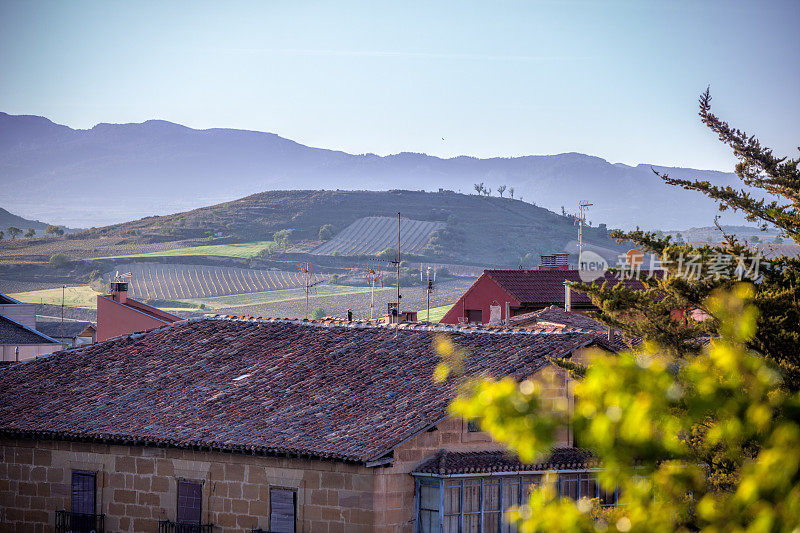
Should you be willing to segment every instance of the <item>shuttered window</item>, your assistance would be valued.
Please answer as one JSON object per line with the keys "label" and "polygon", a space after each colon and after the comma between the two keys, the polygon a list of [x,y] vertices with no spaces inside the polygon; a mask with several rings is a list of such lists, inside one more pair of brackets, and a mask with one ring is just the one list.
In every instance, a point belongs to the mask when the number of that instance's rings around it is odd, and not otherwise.
{"label": "shuttered window", "polygon": [[295,533],[296,499],[296,491],[288,489],[270,488],[270,533]]}
{"label": "shuttered window", "polygon": [[96,474],[93,472],[72,472],[71,487],[72,513],[91,514],[95,514],[95,508]]}
{"label": "shuttered window", "polygon": [[177,513],[177,522],[180,524],[200,524],[201,520],[202,504],[202,485],[198,483],[186,481],[178,481],[178,488]]}

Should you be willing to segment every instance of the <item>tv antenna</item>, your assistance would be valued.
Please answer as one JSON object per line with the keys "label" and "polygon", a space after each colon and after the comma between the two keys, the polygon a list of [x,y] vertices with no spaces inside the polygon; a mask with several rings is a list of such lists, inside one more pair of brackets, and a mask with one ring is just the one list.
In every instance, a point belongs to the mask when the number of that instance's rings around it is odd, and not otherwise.
{"label": "tv antenna", "polygon": [[299,271],[298,276],[303,283],[306,295],[305,318],[308,319],[309,301],[309,293],[311,288],[319,284],[324,282],[324,279],[320,279],[312,283],[313,275],[313,265],[309,262],[299,262]]}
{"label": "tv antenna", "polygon": [[369,266],[367,268],[367,272],[366,277],[369,285],[371,289],[370,318],[372,321],[374,314],[374,289],[376,284],[380,283],[381,287],[383,287],[383,273],[379,263],[377,273],[374,268]]}
{"label": "tv antenna", "polygon": [[[427,296],[427,317],[426,321],[430,324],[430,295],[434,290],[434,286],[436,274],[436,268],[429,266],[425,269],[427,274],[426,292]],[[420,281],[426,281],[423,278],[423,274],[422,265],[420,265]],[[433,271],[433,277],[431,277],[431,271]]]}
{"label": "tv antenna", "polygon": [[578,269],[580,269],[582,254],[583,247],[582,234],[583,227],[586,222],[586,215],[588,212],[588,208],[594,204],[583,201],[579,201],[579,215],[576,219],[576,223],[579,225],[578,244]]}

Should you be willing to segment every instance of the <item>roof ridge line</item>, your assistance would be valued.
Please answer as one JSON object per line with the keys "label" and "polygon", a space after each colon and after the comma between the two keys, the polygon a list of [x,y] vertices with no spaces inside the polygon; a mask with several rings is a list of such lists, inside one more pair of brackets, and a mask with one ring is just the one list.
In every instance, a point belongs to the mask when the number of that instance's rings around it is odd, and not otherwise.
{"label": "roof ridge line", "polygon": [[359,321],[348,321],[344,319],[334,319],[318,320],[246,316],[214,314],[206,314],[202,317],[189,319],[188,322],[203,320],[212,320],[238,322],[267,323],[281,323],[323,328],[333,328],[338,327],[354,329],[388,329],[414,331],[432,331],[469,334],[478,333],[500,335],[512,335],[516,334],[527,335],[563,335],[569,333],[597,333],[587,329],[571,327],[564,327],[557,330],[518,328],[509,327],[479,326],[464,327],[457,325],[443,324],[431,325],[416,323],[386,324],[378,324]]}

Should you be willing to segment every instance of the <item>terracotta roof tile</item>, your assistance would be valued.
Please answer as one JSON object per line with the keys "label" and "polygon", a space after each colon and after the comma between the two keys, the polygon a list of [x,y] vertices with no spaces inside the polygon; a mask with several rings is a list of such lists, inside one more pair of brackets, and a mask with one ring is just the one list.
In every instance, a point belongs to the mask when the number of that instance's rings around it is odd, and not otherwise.
{"label": "terracotta roof tile", "polygon": [[412,473],[423,473],[439,475],[474,474],[478,475],[482,474],[500,472],[512,472],[584,469],[598,467],[598,462],[587,449],[571,448],[554,448],[548,457],[538,462],[530,464],[523,464],[517,456],[506,451],[455,452],[442,450],[416,468]]}
{"label": "terracotta roof tile", "polygon": [[436,325],[404,324],[393,326],[329,320],[322,322],[275,319],[209,317],[164,327],[14,365],[0,370],[0,433],[36,435],[49,438],[85,438],[158,445],[201,446],[237,451],[298,454],[358,461],[379,457],[400,443],[447,416],[447,406],[455,392],[455,380],[435,385],[430,378],[439,359],[431,347],[434,337],[443,332],[469,351],[466,373],[527,377],[546,365],[545,355],[564,356],[593,341],[594,334],[581,331],[534,331],[509,328],[465,328]]}

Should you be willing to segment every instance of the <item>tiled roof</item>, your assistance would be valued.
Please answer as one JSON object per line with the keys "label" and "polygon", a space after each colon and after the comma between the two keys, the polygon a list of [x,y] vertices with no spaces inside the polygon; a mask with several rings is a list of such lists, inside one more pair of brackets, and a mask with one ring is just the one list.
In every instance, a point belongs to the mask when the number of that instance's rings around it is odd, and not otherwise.
{"label": "tiled roof", "polygon": [[[63,338],[72,338],[76,337],[85,331],[89,327],[94,325],[91,322],[68,320],[63,321]],[[37,320],[36,325],[37,331],[54,338],[62,336],[62,322],[53,320],[47,321]]]}
{"label": "tiled roof", "polygon": [[577,470],[598,467],[598,462],[588,450],[580,448],[554,448],[548,457],[538,462],[531,464],[523,464],[516,455],[506,451],[457,452],[442,450],[416,468],[412,473],[419,473],[439,475],[472,474],[476,475],[501,472],[524,472],[554,470]]}
{"label": "tiled roof", "polygon": [[579,331],[535,332],[510,328],[464,328],[414,324],[376,326],[342,321],[300,321],[284,319],[208,318],[176,324],[18,364],[0,371],[0,433],[32,435],[47,438],[83,438],[181,446],[204,446],[235,451],[297,454],[363,462],[381,456],[408,438],[447,417],[447,406],[454,394],[456,381],[434,384],[431,378],[439,359],[431,347],[434,337],[446,331],[455,343],[468,349],[467,374],[530,376],[547,364],[545,356],[562,356],[594,341],[595,334]]}
{"label": "tiled roof", "polygon": [[641,340],[637,338],[626,339],[622,332],[614,331],[610,339],[608,335],[608,326],[593,318],[573,311],[569,312],[558,306],[550,306],[543,309],[515,316],[510,319],[510,326],[521,328],[534,328],[559,327],[597,332],[596,345],[613,352],[619,352],[640,344]]}
{"label": "tiled roof", "polygon": [[2,293],[0,293],[0,304],[5,305],[15,304],[19,304],[20,302]]}
{"label": "tiled roof", "polygon": [[11,345],[30,345],[51,344],[58,342],[43,334],[0,314],[0,344]]}
{"label": "tiled roof", "polygon": [[[546,305],[564,303],[564,281],[581,282],[578,270],[486,270],[485,273],[516,299],[524,305]],[[643,289],[644,285],[641,281],[633,279],[620,280],[614,274],[607,272],[605,276],[598,279],[593,283],[600,284],[608,280],[609,286],[613,286],[621,282],[630,288]],[[590,297],[573,290],[571,299],[573,306],[588,306],[592,305]]]}
{"label": "tiled roof", "polygon": [[568,327],[597,331],[604,331],[608,329],[607,326],[591,317],[572,311],[567,311],[560,307],[552,305],[539,310],[514,316],[509,320],[509,325],[519,327],[543,327],[549,325],[560,325]]}

